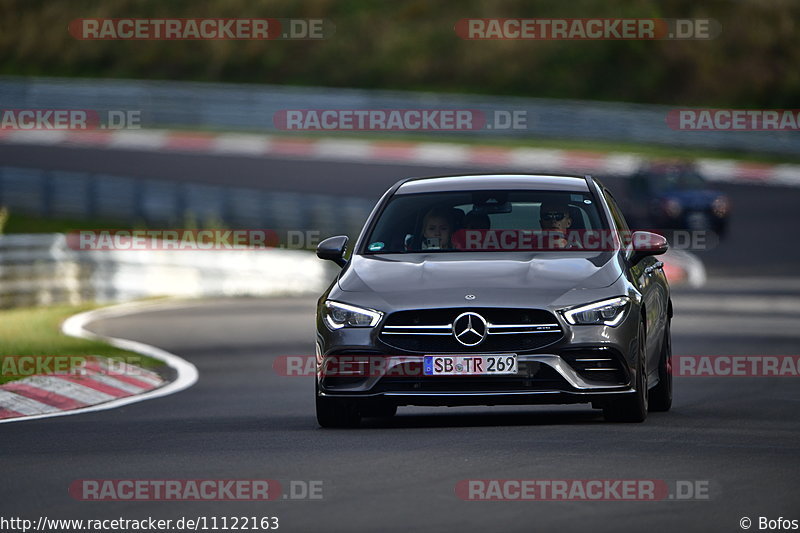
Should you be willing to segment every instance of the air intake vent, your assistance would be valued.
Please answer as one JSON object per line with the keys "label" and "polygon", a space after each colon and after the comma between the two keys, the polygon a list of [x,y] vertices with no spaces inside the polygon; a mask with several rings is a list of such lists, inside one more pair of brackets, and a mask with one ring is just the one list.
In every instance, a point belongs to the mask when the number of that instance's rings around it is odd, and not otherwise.
{"label": "air intake vent", "polygon": [[620,354],[614,350],[605,348],[597,349],[571,350],[560,354],[563,360],[569,364],[584,380],[591,382],[601,382],[605,384],[618,384],[623,385],[629,382],[627,371]]}

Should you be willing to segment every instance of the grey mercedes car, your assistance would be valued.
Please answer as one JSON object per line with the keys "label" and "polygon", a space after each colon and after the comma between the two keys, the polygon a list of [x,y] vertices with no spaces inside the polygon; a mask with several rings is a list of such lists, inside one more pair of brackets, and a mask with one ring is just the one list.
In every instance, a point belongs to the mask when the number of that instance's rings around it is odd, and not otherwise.
{"label": "grey mercedes car", "polygon": [[395,415],[398,406],[415,405],[431,406],[589,403],[611,421],[642,422],[650,411],[668,411],[672,401],[670,322],[673,313],[669,287],[657,256],[667,251],[667,240],[658,234],[630,231],[610,191],[600,181],[589,176],[522,175],[491,174],[402,179],[389,189],[374,208],[349,255],[346,236],[330,237],[319,244],[316,255],[341,265],[341,271],[317,304],[315,399],[318,423],[324,427],[354,427],[365,417]]}

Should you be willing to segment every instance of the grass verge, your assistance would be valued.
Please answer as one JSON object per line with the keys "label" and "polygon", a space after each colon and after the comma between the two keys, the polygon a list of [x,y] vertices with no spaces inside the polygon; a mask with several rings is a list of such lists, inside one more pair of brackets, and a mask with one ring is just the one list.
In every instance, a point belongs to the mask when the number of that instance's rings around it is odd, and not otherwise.
{"label": "grass verge", "polygon": [[47,218],[25,214],[14,211],[9,213],[2,232],[6,234],[31,233],[67,233],[71,231],[90,230],[95,230],[99,228],[120,229],[131,229],[144,225],[138,224],[132,224],[92,219],[77,220],[73,219]]}
{"label": "grass verge", "polygon": [[65,319],[75,314],[100,307],[91,305],[41,307],[4,310],[0,311],[0,370],[0,384],[27,377],[20,372],[8,376],[17,366],[14,361],[5,361],[16,356],[72,356],[69,360],[72,366],[79,363],[82,357],[90,355],[98,355],[133,364],[145,368],[153,368],[165,365],[162,361],[113,347],[103,342],[70,337],[61,333],[60,326]]}

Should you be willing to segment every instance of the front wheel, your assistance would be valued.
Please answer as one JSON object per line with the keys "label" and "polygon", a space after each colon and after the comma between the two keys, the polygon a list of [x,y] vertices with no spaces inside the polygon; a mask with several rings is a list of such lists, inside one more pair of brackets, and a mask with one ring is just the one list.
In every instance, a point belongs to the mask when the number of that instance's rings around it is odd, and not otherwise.
{"label": "front wheel", "polygon": [[635,393],[626,395],[622,398],[611,400],[603,409],[605,420],[619,422],[642,422],[646,419],[648,410],[648,384],[645,359],[645,349],[646,343],[644,326],[641,322],[638,333],[638,367],[636,371],[636,382]]}
{"label": "front wheel", "polygon": [[319,395],[318,389],[315,394],[316,398],[316,416],[319,425],[324,428],[343,428],[356,427],[360,424],[361,416],[354,402],[345,398],[332,398]]}
{"label": "front wheel", "polygon": [[672,403],[672,355],[671,344],[670,321],[668,320],[666,326],[662,344],[658,370],[659,382],[649,393],[649,410],[652,412],[665,412],[670,410]]}

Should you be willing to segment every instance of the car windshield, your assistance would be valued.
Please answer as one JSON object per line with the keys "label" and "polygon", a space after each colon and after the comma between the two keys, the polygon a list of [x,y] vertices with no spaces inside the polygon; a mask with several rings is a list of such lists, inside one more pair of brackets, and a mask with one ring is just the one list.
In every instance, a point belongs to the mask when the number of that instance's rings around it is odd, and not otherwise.
{"label": "car windshield", "polygon": [[587,192],[523,190],[502,190],[498,191],[470,191],[396,195],[380,214],[362,250],[366,254],[544,250],[564,248],[562,238],[571,234],[584,235],[588,232],[598,232],[606,227],[593,197]]}
{"label": "car windshield", "polygon": [[695,169],[689,168],[681,168],[679,167],[656,172],[651,175],[650,182],[652,188],[654,192],[661,192],[677,190],[704,189],[707,185],[705,180]]}

